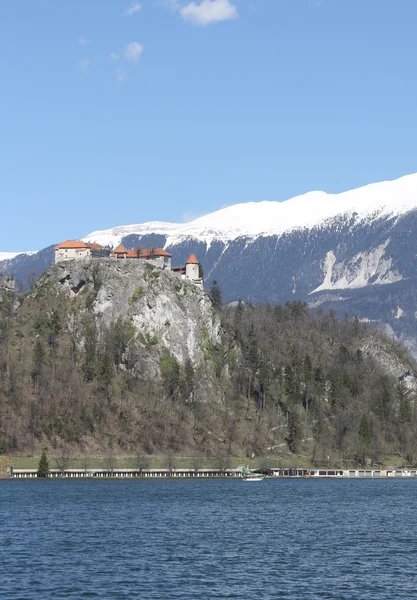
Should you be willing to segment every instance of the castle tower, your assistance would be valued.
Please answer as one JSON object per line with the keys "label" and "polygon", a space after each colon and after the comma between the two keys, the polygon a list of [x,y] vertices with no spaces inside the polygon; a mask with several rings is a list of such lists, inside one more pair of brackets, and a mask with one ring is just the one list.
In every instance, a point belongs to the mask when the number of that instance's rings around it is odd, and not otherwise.
{"label": "castle tower", "polygon": [[186,263],[186,278],[191,280],[194,281],[200,279],[199,274],[199,263],[197,259],[194,254],[191,254],[187,260]]}

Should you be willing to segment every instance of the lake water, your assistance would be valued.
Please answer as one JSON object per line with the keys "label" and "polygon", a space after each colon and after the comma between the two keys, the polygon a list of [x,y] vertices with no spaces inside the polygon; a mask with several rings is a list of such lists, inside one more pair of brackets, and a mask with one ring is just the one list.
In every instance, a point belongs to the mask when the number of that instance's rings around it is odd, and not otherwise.
{"label": "lake water", "polygon": [[248,599],[338,599],[355,600],[384,599],[417,599],[417,540],[416,536],[417,480],[295,480],[283,479],[251,483],[238,480],[180,481],[0,481],[0,596],[2,600],[49,600],[93,598],[108,599]]}

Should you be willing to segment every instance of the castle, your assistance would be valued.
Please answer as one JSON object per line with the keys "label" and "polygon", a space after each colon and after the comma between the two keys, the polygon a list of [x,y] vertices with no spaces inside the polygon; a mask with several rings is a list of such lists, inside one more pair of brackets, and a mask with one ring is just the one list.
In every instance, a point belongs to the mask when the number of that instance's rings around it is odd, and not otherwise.
{"label": "castle", "polygon": [[55,246],[55,263],[86,258],[106,258],[124,260],[146,260],[148,264],[152,265],[163,270],[167,270],[175,276],[185,280],[189,280],[202,290],[204,289],[204,282],[202,277],[200,264],[195,255],[191,254],[187,260],[185,266],[176,267],[172,268],[172,255],[163,249],[159,248],[140,249],[134,250],[126,249],[121,242],[113,251],[96,243],[85,242],[78,240],[68,240]]}

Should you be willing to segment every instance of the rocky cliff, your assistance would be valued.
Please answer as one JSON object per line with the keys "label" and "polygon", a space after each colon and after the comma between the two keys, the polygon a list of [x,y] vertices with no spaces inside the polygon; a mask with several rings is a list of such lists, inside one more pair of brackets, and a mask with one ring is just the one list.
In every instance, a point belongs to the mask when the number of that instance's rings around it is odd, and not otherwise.
{"label": "rocky cliff", "polygon": [[219,316],[214,310],[208,294],[199,290],[193,283],[178,278],[168,271],[164,271],[139,260],[86,259],[65,262],[55,265],[48,270],[35,287],[31,296],[34,300],[44,294],[46,285],[49,294],[65,297],[70,304],[81,304],[94,315],[99,326],[108,327],[119,319],[128,319],[135,330],[137,344],[141,346],[154,346],[154,359],[158,361],[162,353],[167,350],[182,364],[188,359],[198,365],[203,357],[203,346],[207,341],[219,343],[221,329]]}

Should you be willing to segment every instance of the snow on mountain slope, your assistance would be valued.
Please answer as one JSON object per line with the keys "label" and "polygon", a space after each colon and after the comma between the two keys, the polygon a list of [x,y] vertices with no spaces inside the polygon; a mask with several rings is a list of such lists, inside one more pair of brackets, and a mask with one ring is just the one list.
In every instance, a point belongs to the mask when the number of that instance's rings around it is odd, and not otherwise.
{"label": "snow on mountain slope", "polygon": [[401,215],[417,207],[417,174],[412,174],[393,181],[372,184],[339,194],[328,194],[324,192],[312,192],[281,202],[264,201],[238,204],[227,207],[187,223],[175,223],[153,222],[135,225],[121,226],[106,230],[96,231],[86,236],[82,240],[114,246],[124,237],[131,234],[144,235],[155,233],[167,236],[167,245],[174,245],[190,238],[207,242],[209,246],[213,240],[231,241],[242,236],[254,237],[270,235],[280,235],[290,230],[315,227],[339,215],[350,215],[359,221],[363,219],[373,220],[380,217]]}
{"label": "snow on mountain slope", "polygon": [[34,254],[38,251],[29,251],[27,252],[0,252],[0,261],[10,260],[20,255],[29,255],[29,256]]}

